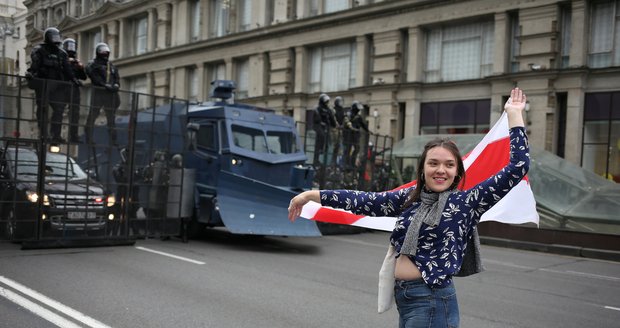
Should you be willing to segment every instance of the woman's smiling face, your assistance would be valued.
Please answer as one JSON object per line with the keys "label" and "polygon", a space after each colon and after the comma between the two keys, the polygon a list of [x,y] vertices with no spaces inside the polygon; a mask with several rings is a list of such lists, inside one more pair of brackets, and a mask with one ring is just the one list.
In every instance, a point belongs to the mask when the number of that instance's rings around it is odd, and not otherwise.
{"label": "woman's smiling face", "polygon": [[438,146],[428,150],[424,166],[424,179],[426,188],[434,192],[442,192],[448,190],[453,184],[458,171],[457,160],[453,154],[448,149]]}

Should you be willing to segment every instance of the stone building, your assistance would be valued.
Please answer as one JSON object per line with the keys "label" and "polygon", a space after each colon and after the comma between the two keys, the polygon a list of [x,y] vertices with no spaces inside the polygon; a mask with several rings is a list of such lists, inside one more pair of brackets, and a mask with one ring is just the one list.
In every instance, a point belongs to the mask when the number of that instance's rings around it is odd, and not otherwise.
{"label": "stone building", "polygon": [[57,26],[65,36],[78,39],[81,59],[93,58],[94,44],[103,41],[111,46],[113,59],[121,73],[123,89],[193,100],[206,100],[213,79],[232,79],[238,81],[237,100],[278,110],[304,122],[307,109],[315,107],[320,93],[343,97],[347,106],[355,99],[369,106],[367,117],[371,131],[392,136],[397,140],[407,136],[436,133],[484,133],[499,117],[510,89],[516,85],[527,91],[529,103],[527,117],[531,142],[595,173],[620,181],[620,0],[514,0],[510,1],[474,0],[151,0],[102,1],[74,0],[26,0],[29,47],[41,40],[42,31],[49,26]]}

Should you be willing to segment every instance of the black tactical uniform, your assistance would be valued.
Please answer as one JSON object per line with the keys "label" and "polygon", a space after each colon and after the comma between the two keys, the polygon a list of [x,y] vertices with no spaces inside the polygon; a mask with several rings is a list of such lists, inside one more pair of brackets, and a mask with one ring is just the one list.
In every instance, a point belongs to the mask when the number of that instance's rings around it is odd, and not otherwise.
{"label": "black tactical uniform", "polygon": [[363,128],[368,134],[369,130],[365,120],[360,113],[363,107],[361,103],[354,101],[352,105],[350,118],[345,122],[344,131],[345,155],[345,164],[347,168],[351,168],[355,166],[357,156],[360,149],[360,132]]}
{"label": "black tactical uniform", "polygon": [[36,114],[41,135],[45,135],[45,126],[44,126],[46,110],[48,104],[52,109],[52,113],[50,130],[50,134],[54,142],[64,142],[61,137],[61,128],[64,109],[66,105],[64,95],[70,91],[72,83],[79,85],[80,83],[74,76],[69,64],[67,53],[60,46],[62,41],[60,33],[58,29],[51,27],[45,30],[44,35],[44,42],[34,47],[31,54],[31,65],[26,75],[29,79],[29,87],[35,90],[36,103],[37,107]]}
{"label": "black tactical uniform", "polygon": [[91,102],[91,107],[87,118],[86,129],[86,139],[88,143],[93,143],[93,131],[94,123],[100,112],[103,107],[106,117],[109,136],[109,142],[113,145],[117,145],[115,123],[115,115],[116,111],[120,105],[120,98],[118,92],[120,86],[118,70],[109,60],[110,49],[106,43],[98,43],[95,49],[96,57],[89,62],[86,68],[86,73],[91,80],[93,85],[93,92]]}
{"label": "black tactical uniform", "polygon": [[[66,96],[68,97],[67,102],[69,105],[69,142],[78,142],[79,140],[78,132],[80,112],[80,89],[78,85],[73,85],[70,92]],[[75,78],[81,80],[86,80],[87,78],[85,70],[83,65],[77,57],[77,44],[75,40],[70,38],[68,38],[63,41],[63,48],[68,55],[68,61],[69,63]]]}
{"label": "black tactical uniform", "polygon": [[319,98],[319,103],[313,115],[313,128],[316,133],[316,137],[313,164],[319,164],[319,155],[325,152],[327,144],[326,140],[329,132],[330,127],[336,127],[336,120],[333,112],[331,108],[329,108],[329,103],[330,97],[326,94],[321,94]]}
{"label": "black tactical uniform", "polygon": [[342,147],[343,137],[343,126],[346,114],[343,104],[344,103],[342,97],[338,96],[334,98],[334,116],[337,124],[336,128],[332,129],[332,135],[331,139],[334,145],[332,155],[332,165],[341,164],[341,158],[340,151]]}
{"label": "black tactical uniform", "polygon": [[[131,178],[132,173],[127,157],[127,149],[123,148],[120,155],[121,161],[113,169],[113,175],[117,185],[116,193],[117,201],[117,212],[120,216],[120,223],[128,221],[128,227],[131,229],[134,236],[138,235],[140,232],[139,222],[137,220],[137,213],[140,207],[139,198],[139,180],[141,177],[137,170]],[[122,226],[118,226],[112,231],[113,235],[121,231]],[[133,179],[131,186],[131,190],[129,187],[130,178]]]}

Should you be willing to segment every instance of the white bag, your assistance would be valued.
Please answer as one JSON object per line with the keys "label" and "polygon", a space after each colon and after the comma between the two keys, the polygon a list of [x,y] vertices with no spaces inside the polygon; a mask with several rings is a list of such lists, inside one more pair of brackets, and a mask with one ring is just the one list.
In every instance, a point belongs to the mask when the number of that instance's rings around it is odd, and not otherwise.
{"label": "white bag", "polygon": [[382,313],[390,309],[394,302],[394,290],[395,276],[394,278],[396,259],[396,252],[394,246],[390,244],[386,255],[379,273],[378,294],[378,313]]}

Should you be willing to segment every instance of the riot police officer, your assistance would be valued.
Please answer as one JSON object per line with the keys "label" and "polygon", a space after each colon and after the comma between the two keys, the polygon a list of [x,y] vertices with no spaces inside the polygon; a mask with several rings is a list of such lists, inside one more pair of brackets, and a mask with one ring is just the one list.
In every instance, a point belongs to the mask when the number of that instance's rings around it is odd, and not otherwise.
{"label": "riot police officer", "polygon": [[333,111],[329,106],[330,97],[324,93],[319,96],[319,101],[313,116],[313,128],[316,133],[316,137],[314,155],[313,164],[317,165],[319,162],[319,155],[323,153],[327,146],[327,138],[330,127],[336,127],[336,120]]}
{"label": "riot police officer", "polygon": [[48,104],[52,109],[52,113],[50,130],[50,134],[53,142],[65,142],[61,137],[61,129],[63,114],[65,106],[64,97],[70,87],[70,82],[78,86],[82,83],[75,78],[68,61],[68,55],[60,46],[62,42],[60,32],[57,28],[49,27],[44,32],[44,42],[34,47],[31,54],[31,64],[26,75],[29,80],[29,86],[35,90],[36,104],[37,106],[36,115],[41,136],[45,136],[45,131],[46,111]]}
{"label": "riot police officer", "polygon": [[116,111],[120,105],[120,98],[118,92],[120,87],[119,74],[117,68],[109,61],[110,49],[106,43],[98,43],[95,48],[95,58],[87,63],[86,72],[93,85],[93,92],[91,102],[91,106],[88,115],[86,125],[86,138],[87,142],[92,144],[94,123],[102,107],[106,115],[109,137],[109,142],[113,145],[117,145],[115,122],[115,115]]}
{"label": "riot police officer", "polygon": [[[79,114],[80,104],[80,87],[73,85],[69,94],[67,94],[69,107],[69,142],[78,142],[79,138],[78,133],[80,112]],[[81,61],[77,57],[77,43],[73,38],[68,38],[63,41],[63,48],[68,56],[68,61],[75,78],[81,80],[86,80],[87,77],[84,66]]]}
{"label": "riot police officer", "polygon": [[334,100],[334,115],[336,122],[336,128],[332,129],[331,139],[334,145],[332,153],[332,164],[341,164],[341,158],[340,151],[342,147],[343,137],[343,127],[344,121],[346,114],[345,108],[343,107],[344,103],[343,98],[337,95]]}
{"label": "riot police officer", "polygon": [[352,104],[350,118],[345,122],[344,131],[345,155],[345,164],[347,168],[351,168],[355,166],[358,153],[360,149],[360,139],[361,135],[359,131],[364,130],[368,133],[370,132],[366,123],[366,122],[361,113],[363,105],[355,100]]}
{"label": "riot police officer", "polygon": [[135,236],[140,235],[140,226],[136,216],[140,205],[139,198],[139,183],[140,174],[137,169],[133,174],[128,160],[128,149],[123,147],[120,151],[120,162],[114,166],[112,171],[116,184],[116,193],[117,201],[115,209],[121,221],[116,221],[117,225],[110,230],[111,234],[115,235],[122,231],[123,226],[120,225],[124,222],[128,222],[127,226]]}

